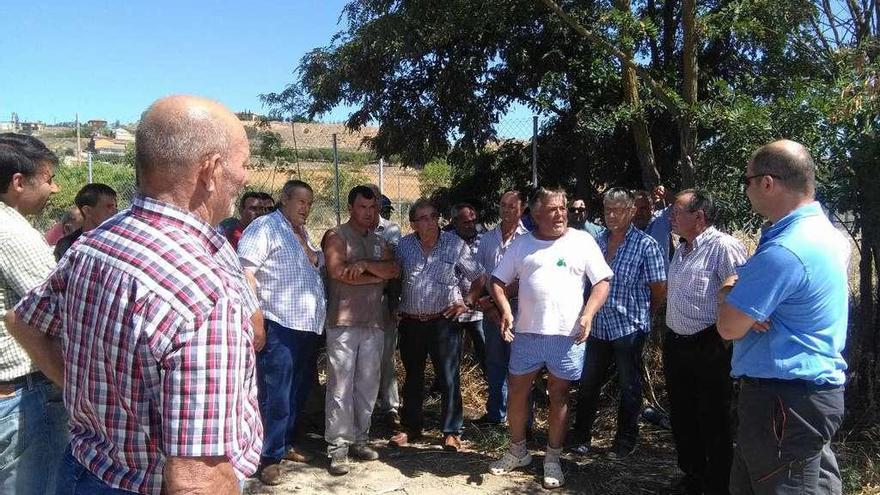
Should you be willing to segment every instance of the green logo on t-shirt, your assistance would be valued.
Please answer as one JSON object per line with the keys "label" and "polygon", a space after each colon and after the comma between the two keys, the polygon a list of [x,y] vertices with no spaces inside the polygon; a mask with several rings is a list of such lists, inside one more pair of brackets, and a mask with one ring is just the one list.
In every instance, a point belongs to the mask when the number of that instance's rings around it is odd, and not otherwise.
{"label": "green logo on t-shirt", "polygon": [[564,259],[560,257],[556,263],[557,266],[561,267],[565,267],[566,265],[566,263]]}

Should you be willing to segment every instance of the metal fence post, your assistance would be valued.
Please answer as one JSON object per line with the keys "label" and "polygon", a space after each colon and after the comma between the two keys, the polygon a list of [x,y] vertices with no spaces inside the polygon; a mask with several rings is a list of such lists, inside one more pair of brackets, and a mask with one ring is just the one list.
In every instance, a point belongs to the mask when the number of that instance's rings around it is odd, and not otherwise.
{"label": "metal fence post", "polygon": [[334,161],[335,181],[335,206],[337,225],[341,224],[340,187],[340,181],[339,164],[337,146],[337,135],[335,132],[332,136],[333,140],[333,155]]}
{"label": "metal fence post", "polygon": [[384,159],[380,157],[378,167],[379,167],[378,174],[378,179],[379,185],[378,183],[380,194],[384,192]]}
{"label": "metal fence post", "polygon": [[538,116],[533,116],[533,124],[532,147],[532,183],[533,187],[538,188],[537,158],[537,147],[538,125]]}

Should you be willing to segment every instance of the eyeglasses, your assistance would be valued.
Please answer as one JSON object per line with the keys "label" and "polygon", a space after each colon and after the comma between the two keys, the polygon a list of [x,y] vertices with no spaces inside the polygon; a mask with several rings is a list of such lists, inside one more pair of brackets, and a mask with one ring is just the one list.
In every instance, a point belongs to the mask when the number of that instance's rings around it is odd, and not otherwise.
{"label": "eyeglasses", "polygon": [[570,212],[581,213],[586,211],[586,208],[582,207],[571,207],[573,208],[569,208],[569,210]]}
{"label": "eyeglasses", "polygon": [[752,176],[744,175],[742,181],[743,185],[747,188],[751,185],[751,181],[756,178],[761,177],[769,176],[779,180],[783,177],[773,174],[767,173],[759,173],[761,174],[750,175]]}

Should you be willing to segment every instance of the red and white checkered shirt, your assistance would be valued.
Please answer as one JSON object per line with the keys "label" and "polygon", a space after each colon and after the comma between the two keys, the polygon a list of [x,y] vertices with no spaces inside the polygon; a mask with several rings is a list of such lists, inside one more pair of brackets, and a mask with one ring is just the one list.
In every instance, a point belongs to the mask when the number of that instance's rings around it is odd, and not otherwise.
{"label": "red and white checkered shirt", "polygon": [[146,494],[160,494],[166,456],[226,456],[240,480],[256,471],[262,446],[262,428],[258,410],[251,317],[258,305],[247,284],[237,257],[225,238],[195,216],[174,206],[148,198],[136,197],[131,207],[82,237],[44,284],[30,292],[14,310],[22,321],[62,340],[65,367],[64,401],[70,414],[72,455],[90,471],[113,487]]}

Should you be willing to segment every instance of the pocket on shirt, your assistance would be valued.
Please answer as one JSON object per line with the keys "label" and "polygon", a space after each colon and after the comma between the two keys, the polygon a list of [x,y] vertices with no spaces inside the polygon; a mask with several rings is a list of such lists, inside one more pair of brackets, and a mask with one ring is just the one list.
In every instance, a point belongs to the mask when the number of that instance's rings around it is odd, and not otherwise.
{"label": "pocket on shirt", "polygon": [[691,289],[694,295],[701,298],[706,297],[708,291],[710,279],[712,272],[708,270],[702,270],[695,272],[693,280],[690,283]]}

